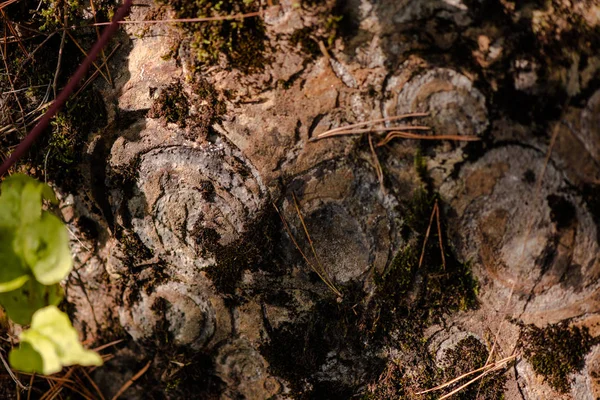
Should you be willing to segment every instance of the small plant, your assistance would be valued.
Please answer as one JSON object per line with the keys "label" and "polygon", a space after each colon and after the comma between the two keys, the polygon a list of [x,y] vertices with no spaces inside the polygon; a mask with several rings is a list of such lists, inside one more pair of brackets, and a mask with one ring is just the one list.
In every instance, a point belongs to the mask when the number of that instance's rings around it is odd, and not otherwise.
{"label": "small plant", "polygon": [[69,274],[73,267],[67,229],[59,218],[43,208],[44,200],[56,205],[57,201],[51,187],[25,175],[16,174],[4,180],[0,187],[0,258],[2,265],[0,272],[0,303],[12,321],[21,325],[31,324],[30,329],[23,331],[20,336],[20,349],[11,351],[9,358],[12,366],[20,371],[48,374],[59,372],[63,366],[78,364],[83,365],[101,365],[102,361],[99,355],[82,347],[67,315],[56,308],[63,296],[59,282]]}

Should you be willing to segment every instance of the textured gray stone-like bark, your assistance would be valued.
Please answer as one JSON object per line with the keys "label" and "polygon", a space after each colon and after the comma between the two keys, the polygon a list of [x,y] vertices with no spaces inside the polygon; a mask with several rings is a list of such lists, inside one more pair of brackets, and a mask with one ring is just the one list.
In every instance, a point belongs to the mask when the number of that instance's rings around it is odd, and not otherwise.
{"label": "textured gray stone-like bark", "polygon": [[[166,26],[153,27],[139,37],[139,28],[127,28],[125,49],[113,62],[116,88],[102,87],[111,122],[105,131],[89,136],[88,165],[82,167],[92,202],[80,194],[64,194],[62,211],[76,233],[78,217],[90,217],[103,229],[97,242],[72,242],[78,265],[78,279],[69,281],[67,295],[75,306],[75,322],[86,337],[99,341],[115,336],[129,339],[114,361],[95,373],[108,392],[126,380],[122,372],[141,360],[155,360],[145,382],[131,388],[128,398],[145,398],[145,385],[172,390],[161,395],[176,398],[196,389],[199,398],[346,398],[364,395],[421,398],[417,393],[444,380],[432,370],[448,370],[447,355],[465,338],[474,337],[487,352],[494,347],[498,360],[513,353],[524,323],[542,328],[558,323],[588,328],[592,337],[599,334],[598,188],[600,176],[600,6],[595,2],[425,1],[348,1],[342,8],[345,23],[356,29],[335,39],[326,54],[307,55],[290,39],[295,31],[312,26],[329,4],[296,6],[285,0],[265,11],[267,62],[262,70],[246,73],[220,65],[195,70],[191,33]],[[380,326],[372,305],[381,303],[380,278],[390,271],[396,255],[412,247],[419,256],[426,232],[413,232],[411,201],[422,188],[439,196],[447,258],[469,265],[479,284],[477,305],[421,323],[423,348],[403,345],[403,326],[386,326],[384,339],[371,336]],[[382,192],[366,136],[344,136],[312,141],[321,132],[344,125],[413,112],[427,112],[430,116],[405,122],[429,125],[434,134],[477,136],[481,142],[396,140],[376,150],[385,178]],[[572,398],[583,399],[599,397],[600,354],[596,345],[570,377],[568,393],[557,393],[522,356],[503,372],[508,380],[502,389],[508,399]],[[172,83],[180,81],[190,104],[185,126],[146,115]],[[432,279],[426,265],[412,271],[409,288],[398,309],[418,309]],[[224,106],[221,115],[207,126],[199,123],[208,107],[194,89],[200,80],[213,89]],[[295,206],[294,194],[320,261],[314,257]],[[339,299],[312,270],[316,268],[344,294]],[[401,371],[403,389],[392,389],[394,367]],[[162,59],[179,40],[177,59]],[[292,242],[292,235],[311,263],[312,269]],[[133,18],[143,18],[146,9],[138,6]],[[425,168],[425,176],[415,168],[415,160]],[[435,220],[430,240],[438,240]],[[426,228],[433,203],[427,204]],[[546,162],[554,132],[556,142]]]}

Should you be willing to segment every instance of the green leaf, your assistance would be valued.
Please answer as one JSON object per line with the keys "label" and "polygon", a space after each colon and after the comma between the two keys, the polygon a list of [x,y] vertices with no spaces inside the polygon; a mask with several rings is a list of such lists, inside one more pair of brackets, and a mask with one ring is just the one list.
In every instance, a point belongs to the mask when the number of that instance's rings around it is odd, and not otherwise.
{"label": "green leaf", "polygon": [[29,278],[28,272],[20,257],[15,253],[13,248],[14,232],[13,230],[6,228],[0,227],[0,293],[4,292],[8,292],[16,289],[23,285]]}
{"label": "green leaf", "polygon": [[21,325],[26,325],[30,324],[32,316],[37,310],[50,305],[58,305],[63,297],[62,289],[59,284],[48,286],[43,285],[32,279],[18,289],[5,293],[0,293],[0,303],[4,308],[9,318],[14,322]]}
{"label": "green leaf", "polygon": [[0,195],[0,227],[7,227],[14,228],[20,226],[20,208],[21,204],[20,200],[21,194],[19,191],[11,190],[3,183]]}
{"label": "green leaf", "polygon": [[31,373],[43,371],[44,364],[41,356],[28,342],[22,342],[18,349],[13,349],[9,354],[9,362],[14,369],[24,372]]}
{"label": "green leaf", "polygon": [[45,285],[51,285],[59,282],[69,274],[73,266],[72,258],[70,253],[68,232],[62,221],[55,216],[46,211],[42,213],[41,218],[21,228],[14,243],[15,250],[25,261],[27,265],[31,270],[37,281]]}
{"label": "green leaf", "polygon": [[47,185],[36,180],[26,175],[20,174],[14,174],[3,181],[1,186],[0,201],[0,226],[5,226],[16,227],[33,221],[41,216],[42,204],[42,198],[56,204],[57,200],[52,189]]}
{"label": "green leaf", "polygon": [[[19,349],[11,351],[9,359],[13,368],[26,372],[35,372],[49,375],[60,371],[62,367],[79,364],[84,366],[97,365],[102,365],[102,359],[97,353],[84,349],[78,339],[78,335],[67,315],[54,306],[49,306],[39,310],[33,315],[31,327],[20,335],[21,345]],[[36,353],[41,360],[41,366],[36,357]]]}

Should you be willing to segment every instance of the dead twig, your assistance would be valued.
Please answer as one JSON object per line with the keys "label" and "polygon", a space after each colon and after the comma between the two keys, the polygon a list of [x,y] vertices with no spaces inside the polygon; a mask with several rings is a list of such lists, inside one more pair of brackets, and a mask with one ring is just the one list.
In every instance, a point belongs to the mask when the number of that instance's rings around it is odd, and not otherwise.
{"label": "dead twig", "polygon": [[[107,58],[104,49],[101,50],[101,55],[103,60],[103,64],[106,65],[106,71],[109,81],[110,86],[112,87],[113,85],[112,78],[107,62]],[[97,23],[96,12],[94,2],[93,0],[89,0],[90,6],[94,20],[95,23]],[[94,27],[96,32],[97,40],[99,40],[101,35],[100,34],[99,26],[95,25]]]}
{"label": "dead twig", "polygon": [[419,270],[422,265],[424,258],[426,247],[429,237],[431,228],[433,223],[434,217],[436,217],[439,243],[439,246],[441,254],[442,262],[444,270],[446,269],[446,265],[444,252],[443,247],[441,227],[440,218],[439,213],[440,215],[438,200],[436,200],[433,207],[428,227],[426,231],[418,266]]}
{"label": "dead twig", "polygon": [[148,363],[137,373],[125,383],[113,397],[112,400],[116,400],[138,379],[148,370],[152,363],[152,361],[148,361]]}
{"label": "dead twig", "polygon": [[0,10],[16,2],[20,0],[7,0],[7,1],[0,3]]}
{"label": "dead twig", "polygon": [[[63,53],[65,42],[67,32],[65,28],[62,34],[61,41],[58,53],[58,57],[57,64],[52,86],[53,88],[54,100],[57,96],[57,87],[61,66]],[[67,23],[67,15],[65,11],[64,22],[65,27]]]}
{"label": "dead twig", "polygon": [[0,359],[7,372],[8,372],[10,376],[16,384],[21,390],[29,390],[30,387],[26,386],[23,385],[15,375],[2,354],[2,352],[0,352]]}

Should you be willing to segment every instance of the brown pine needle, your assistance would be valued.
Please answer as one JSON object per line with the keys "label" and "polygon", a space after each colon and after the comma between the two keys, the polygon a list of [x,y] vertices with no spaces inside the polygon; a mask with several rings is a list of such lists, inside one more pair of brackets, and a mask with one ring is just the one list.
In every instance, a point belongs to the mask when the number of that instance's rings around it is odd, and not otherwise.
{"label": "brown pine needle", "polygon": [[109,347],[114,346],[123,342],[125,340],[123,339],[119,339],[97,347],[91,350],[98,352],[103,350]]}
{"label": "brown pine needle", "polygon": [[434,215],[436,219],[438,235],[439,245],[442,261],[443,268],[446,269],[446,264],[443,246],[441,225],[440,218],[440,213],[439,209],[438,200],[436,200],[433,207],[428,227],[426,231],[425,237],[418,265],[419,270],[422,265],[425,253],[426,246],[429,238],[430,232],[433,223]]}
{"label": "brown pine needle", "polygon": [[[73,96],[73,98],[76,98],[82,91],[86,89],[89,84],[95,80],[99,74],[99,70],[96,70],[85,82],[84,84],[80,86]],[[100,65],[101,69],[105,65],[108,71],[108,60],[110,60],[118,48],[120,48],[121,44],[117,43],[113,49],[106,58],[104,62]],[[109,78],[111,77],[109,73]]]}
{"label": "brown pine needle", "polygon": [[29,383],[27,396],[27,400],[30,400],[31,396],[33,382],[35,378],[36,375],[35,374],[31,374],[31,377]]}
{"label": "brown pine needle", "polygon": [[380,184],[380,189],[383,195],[386,193],[384,183],[384,177],[383,170],[376,152],[374,146],[373,147],[372,135],[368,135],[368,139],[370,148],[374,161],[376,173]]}
{"label": "brown pine needle", "polygon": [[285,229],[288,234],[294,245],[300,253],[307,264],[319,277],[328,287],[335,294],[339,297],[343,297],[342,296],[338,289],[334,286],[330,284],[328,280],[323,275],[314,265],[308,258],[300,246],[295,238],[287,221],[274,202],[273,205],[281,219]]}
{"label": "brown pine needle", "polygon": [[379,147],[385,145],[395,138],[411,139],[422,140],[444,140],[467,141],[478,141],[482,140],[477,136],[465,135],[429,135],[415,134],[410,132],[402,131],[392,131],[381,141],[376,145]]}
{"label": "brown pine needle", "polygon": [[420,269],[422,265],[425,253],[426,246],[429,238],[431,227],[432,226],[434,217],[436,213],[437,207],[437,199],[432,210],[429,223],[425,236],[419,261],[418,268]]}
{"label": "brown pine needle", "polygon": [[439,245],[442,261],[443,268],[445,271],[446,267],[446,263],[444,251],[443,247],[442,234],[440,219],[440,213],[439,206],[437,200],[436,200],[435,204],[436,214],[436,218],[438,234]]}
{"label": "brown pine needle", "polygon": [[[15,91],[14,81],[11,77],[11,73],[10,73],[6,55],[7,55],[6,36],[7,38],[6,31],[6,27],[5,25],[4,33],[4,37],[5,41],[4,46],[0,46],[0,51],[5,68],[6,74],[7,79],[10,85],[11,91]],[[13,93],[16,102],[19,107],[22,119],[24,119],[25,112],[19,98],[16,93]],[[4,11],[0,10],[4,17]]]}
{"label": "brown pine needle", "polygon": [[74,381],[70,379],[67,378],[63,378],[54,376],[38,375],[34,373],[20,372],[19,373],[19,374],[32,377],[33,376],[41,378],[55,382],[74,383]]}
{"label": "brown pine needle", "polygon": [[[121,24],[150,24],[173,23],[189,23],[206,22],[215,21],[234,20],[255,17],[261,16],[263,13],[263,11],[251,12],[253,13],[231,15],[225,16],[208,17],[190,18],[175,19],[155,20],[124,20],[118,22]],[[111,22],[103,22],[99,23],[91,24],[94,26],[100,26],[109,25]]]}
{"label": "brown pine needle", "polygon": [[29,388],[23,385],[15,375],[2,354],[2,352],[0,352],[0,359],[3,365],[8,373],[15,383],[21,390],[25,390],[29,389]]}
{"label": "brown pine needle", "polygon": [[[51,389],[46,392],[39,400],[50,399],[54,399],[62,390],[63,385],[67,383],[75,383],[74,381],[69,379],[74,372],[74,368],[69,368],[68,370],[62,378],[56,378],[49,376],[40,376],[47,381]],[[54,382],[58,382],[55,385]]]}
{"label": "brown pine needle", "polygon": [[91,377],[85,370],[84,368],[81,368],[81,371],[90,383],[97,393],[99,397],[101,400],[105,400],[104,396],[95,382]]}
{"label": "brown pine needle", "polygon": [[7,1],[0,3],[0,10],[16,2],[20,0],[7,0]]}
{"label": "brown pine needle", "polygon": [[454,394],[480,379],[485,375],[496,370],[504,368],[505,364],[517,358],[520,354],[514,354],[503,359],[493,363],[487,364],[477,369],[470,371],[459,376],[451,380],[432,388],[417,393],[417,395],[421,395],[440,390],[445,388],[469,376],[483,371],[483,373],[479,375],[475,378],[458,388],[454,391],[446,395],[439,400],[446,398]]}
{"label": "brown pine needle", "polygon": [[[94,399],[94,394],[89,390],[87,386],[82,379],[78,374],[74,374],[74,378],[76,382],[74,385],[66,385],[64,386],[79,393],[83,395],[87,398]],[[81,371],[84,369],[79,367],[74,367],[77,371]]]}
{"label": "brown pine needle", "polygon": [[[106,65],[106,72],[109,79],[109,83],[111,87],[113,84],[112,79],[109,68],[107,62],[107,58],[105,53],[104,48],[101,50],[101,54],[103,61],[104,65]],[[96,12],[93,0],[89,0],[95,24],[96,22],[97,24]],[[99,40],[101,35],[100,32],[99,28],[96,24],[95,28],[97,37],[97,40]]]}
{"label": "brown pine needle", "polygon": [[[80,51],[87,57],[87,53],[75,38],[69,31],[69,30],[65,29],[65,30],[73,42]],[[92,64],[94,68],[98,71],[107,82],[108,83],[110,83],[106,75],[102,72],[101,68],[97,65],[95,61]]]}
{"label": "brown pine needle", "polygon": [[148,370],[152,363],[152,361],[148,361],[148,363],[137,373],[122,386],[117,393],[113,396],[112,400],[116,400],[138,379]]}
{"label": "brown pine needle", "polygon": [[[1,12],[3,18],[5,22],[6,20],[5,28],[7,25],[11,33],[16,40],[25,56],[29,56],[29,54],[22,41],[20,36],[16,30],[12,22],[7,17],[4,11],[0,7],[0,14]],[[7,39],[5,35],[5,43]]]}
{"label": "brown pine needle", "polygon": [[334,131],[336,132],[327,131],[318,135],[310,140],[314,141],[335,136],[350,135],[356,135],[365,133],[378,132],[395,131],[399,129],[412,130],[430,130],[430,128],[426,126],[416,125],[399,125],[401,126],[389,127],[377,127],[357,128],[353,128],[340,130]]}
{"label": "brown pine needle", "polygon": [[293,235],[289,226],[286,219],[284,218],[282,213],[279,210],[277,206],[273,202],[273,206],[274,206],[284,225],[284,227],[288,233],[289,236],[295,246],[301,254],[304,259],[311,268],[311,269],[317,273],[322,280],[324,280],[321,276],[318,271],[313,265],[312,263],[305,254],[297,242],[294,235]]}
{"label": "brown pine needle", "polygon": [[[67,32],[65,28],[62,34],[60,46],[59,47],[57,64],[52,85],[54,97],[54,100],[57,96],[57,88],[59,75],[61,67],[63,53],[66,37]],[[65,11],[65,18],[64,25],[66,25],[68,17]]]}
{"label": "brown pine needle", "polygon": [[316,251],[312,240],[309,233],[303,217],[301,213],[297,199],[294,193],[292,193],[293,198],[295,207],[297,213],[305,233],[306,237],[308,241],[312,252],[316,260],[322,274],[326,278],[326,282],[333,290],[339,297],[343,297],[339,291],[335,286],[331,280],[325,268],[321,262]]}
{"label": "brown pine needle", "polygon": [[409,118],[420,117],[424,117],[429,115],[429,113],[409,113],[396,116],[387,117],[371,120],[366,121],[345,126],[332,129],[322,133],[318,135],[318,138],[322,138],[324,136],[334,132],[350,130],[351,129],[358,128],[375,124],[395,121]]}

